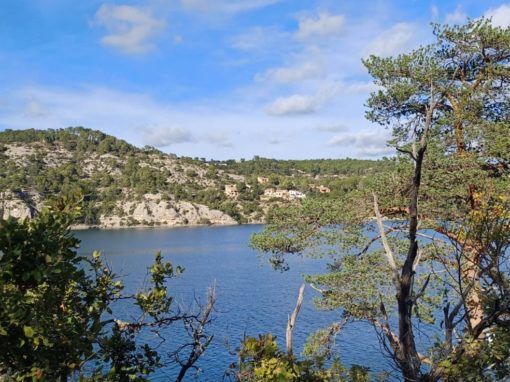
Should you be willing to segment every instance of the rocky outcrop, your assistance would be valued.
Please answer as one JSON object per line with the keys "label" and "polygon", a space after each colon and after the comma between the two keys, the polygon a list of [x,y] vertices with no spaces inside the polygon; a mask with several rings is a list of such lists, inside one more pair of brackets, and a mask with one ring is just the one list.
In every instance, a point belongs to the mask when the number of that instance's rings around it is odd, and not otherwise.
{"label": "rocky outcrop", "polygon": [[32,218],[38,213],[42,207],[42,202],[40,196],[36,193],[24,191],[16,192],[9,192],[0,192],[0,218],[5,219],[12,217],[19,219]]}
{"label": "rocky outcrop", "polygon": [[[162,200],[160,194],[144,194],[141,200],[131,201],[117,201],[115,209],[111,213],[101,215],[99,224],[92,226],[80,224],[74,228],[116,228],[136,226],[170,226],[193,225],[228,225],[237,223],[232,217],[218,210],[211,209],[204,205],[184,201]],[[41,210],[43,204],[39,195],[31,192],[0,192],[0,218],[6,219],[12,217],[19,219],[32,218]]]}
{"label": "rocky outcrop", "polygon": [[237,224],[237,222],[230,216],[218,210],[211,209],[204,205],[181,201],[165,200],[161,200],[161,195],[157,194],[145,194],[141,200],[135,201],[117,202],[116,207],[113,214],[103,215],[100,216],[100,227],[109,228],[117,228],[125,226],[148,225],[174,226],[183,225],[188,225],[211,224],[218,225]]}

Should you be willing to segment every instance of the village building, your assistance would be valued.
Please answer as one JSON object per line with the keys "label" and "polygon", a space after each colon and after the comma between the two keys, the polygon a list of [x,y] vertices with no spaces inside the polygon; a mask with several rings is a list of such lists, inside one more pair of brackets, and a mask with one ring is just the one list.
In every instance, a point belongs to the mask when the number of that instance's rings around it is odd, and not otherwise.
{"label": "village building", "polygon": [[260,176],[258,177],[257,178],[257,182],[260,184],[265,184],[269,183],[269,178]]}
{"label": "village building", "polygon": [[275,189],[273,188],[269,188],[264,190],[264,196],[273,197],[274,195]]}
{"label": "village building", "polygon": [[265,195],[261,196],[261,200],[267,200],[271,198],[278,198],[287,200],[302,199],[306,197],[306,195],[300,191],[294,190],[277,189],[273,188],[269,188],[264,190],[264,194]]}
{"label": "village building", "polygon": [[276,189],[274,192],[274,197],[278,198],[287,199],[289,196],[289,192],[287,190],[281,189]]}
{"label": "village building", "polygon": [[295,190],[289,190],[288,192],[290,200],[291,199],[302,199],[306,198],[306,195],[303,193],[299,191]]}

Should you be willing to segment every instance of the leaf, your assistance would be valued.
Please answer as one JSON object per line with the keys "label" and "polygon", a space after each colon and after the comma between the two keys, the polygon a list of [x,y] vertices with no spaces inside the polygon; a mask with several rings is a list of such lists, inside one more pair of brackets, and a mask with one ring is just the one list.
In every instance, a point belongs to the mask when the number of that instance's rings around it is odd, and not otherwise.
{"label": "leaf", "polygon": [[34,336],[34,332],[35,333],[33,328],[29,326],[24,326],[23,329],[25,336],[25,337],[30,338],[32,338]]}

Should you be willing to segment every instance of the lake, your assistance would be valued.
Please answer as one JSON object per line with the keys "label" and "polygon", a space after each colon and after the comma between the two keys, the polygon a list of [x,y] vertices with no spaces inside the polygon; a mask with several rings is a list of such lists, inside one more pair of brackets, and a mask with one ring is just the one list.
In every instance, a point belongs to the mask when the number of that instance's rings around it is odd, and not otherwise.
{"label": "lake", "polygon": [[[262,225],[243,225],[239,226],[226,226],[107,230],[88,230],[74,232],[82,242],[78,253],[89,256],[93,250],[101,250],[114,272],[122,276],[128,290],[135,290],[142,285],[149,266],[153,260],[155,252],[160,251],[165,259],[185,268],[185,272],[177,278],[170,281],[170,293],[176,298],[175,302],[187,306],[198,296],[203,302],[208,287],[215,284],[217,296],[215,320],[209,330],[215,337],[212,343],[198,363],[202,371],[198,379],[202,381],[221,381],[227,368],[237,358],[228,352],[238,347],[243,336],[270,332],[277,336],[280,344],[284,349],[287,318],[294,308],[303,273],[321,273],[325,268],[325,261],[294,256],[289,258],[290,270],[282,273],[273,270],[267,260],[248,247],[249,236],[262,229]],[[369,324],[357,323],[346,327],[336,339],[345,365],[356,363],[369,366],[375,371],[389,370],[389,365],[381,353],[374,329]],[[341,318],[339,311],[319,311],[314,308],[312,300],[318,294],[308,285],[305,290],[305,297],[294,332],[294,352],[299,355],[308,334]],[[152,375],[151,381],[166,381],[177,373],[174,368],[166,368]],[[162,353],[174,350],[180,337],[174,335],[175,343],[170,340],[163,343]],[[191,371],[186,380],[195,380]],[[128,310],[122,314],[130,315]]]}

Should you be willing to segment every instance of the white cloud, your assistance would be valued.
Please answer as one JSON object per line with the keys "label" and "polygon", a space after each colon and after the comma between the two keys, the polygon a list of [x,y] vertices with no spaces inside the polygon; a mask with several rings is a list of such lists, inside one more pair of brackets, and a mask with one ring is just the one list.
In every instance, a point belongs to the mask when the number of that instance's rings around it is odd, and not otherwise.
{"label": "white cloud", "polygon": [[366,157],[381,157],[381,156],[394,154],[395,150],[391,147],[388,147],[386,143],[389,138],[389,130],[363,130],[356,132],[344,132],[336,135],[328,141],[328,145],[332,146],[349,147],[354,148],[357,156]]}
{"label": "white cloud", "polygon": [[488,10],[485,14],[486,17],[492,18],[492,25],[497,26],[504,28],[508,28],[510,25],[510,4],[504,4],[497,8],[492,8]]}
{"label": "white cloud", "polygon": [[287,115],[294,114],[305,114],[312,113],[316,111],[318,106],[315,98],[310,96],[298,95],[297,94],[287,97],[282,97],[277,99],[271,104],[266,109],[269,114],[277,116]]}
{"label": "white cloud", "polygon": [[310,79],[314,79],[323,77],[326,75],[326,71],[323,65],[318,62],[308,61],[310,62],[305,62],[300,65],[292,67],[286,67],[270,69],[263,73],[255,76],[256,81],[264,81],[282,83],[295,83]]}
{"label": "white cloud", "polygon": [[148,128],[142,129],[143,135],[143,139],[146,145],[150,145],[156,147],[164,147],[175,144],[188,142],[192,142],[195,140],[192,134],[189,130],[183,128],[178,127],[174,128]]}
{"label": "white cloud", "polygon": [[27,102],[25,110],[25,115],[29,117],[35,118],[39,118],[47,116],[49,113],[45,106],[43,106],[40,102],[33,100],[31,100]]}
{"label": "white cloud", "polygon": [[[242,97],[238,93],[220,98],[198,101],[180,102],[158,99],[147,93],[132,93],[110,88],[94,86],[67,88],[32,86],[11,90],[9,97],[9,106],[0,110],[0,128],[22,129],[31,126],[42,129],[72,126],[82,126],[103,131],[139,146],[146,144],[162,146],[167,144],[171,151],[178,155],[203,157],[219,159],[250,157],[257,155],[274,158],[293,158],[300,159],[322,157],[359,156],[362,149],[354,145],[346,146],[324,145],[323,138],[335,135],[333,131],[327,135],[312,127],[328,124],[332,130],[337,120],[348,126],[360,126],[368,123],[363,118],[362,101],[353,96],[345,97],[342,104],[334,103],[330,109],[326,104],[317,103],[318,95],[308,97],[314,108],[320,108],[320,113],[303,116],[290,116],[292,123],[286,118],[276,118],[263,112],[265,97],[255,99]],[[35,120],[25,113],[27,103],[34,99],[51,112]],[[376,148],[366,147],[367,155],[375,152]],[[302,108],[298,111],[294,104],[294,112],[305,112]],[[293,109],[288,106],[286,111]]]}
{"label": "white cloud", "polygon": [[397,54],[409,49],[410,45],[413,41],[415,30],[414,24],[404,23],[399,23],[379,34],[379,36],[369,43],[365,50],[366,55],[389,56]]}
{"label": "white cloud", "polygon": [[95,18],[95,23],[100,26],[104,27],[108,33],[104,36],[100,40],[103,45],[110,46],[120,50],[125,53],[130,54],[138,54],[145,53],[154,48],[154,44],[150,40],[162,31],[166,26],[166,22],[153,16],[150,11],[138,7],[126,5],[111,5],[103,4],[96,13]]}
{"label": "white cloud", "polygon": [[446,15],[445,22],[447,24],[461,24],[466,22],[467,20],[467,16],[460,6],[457,6],[456,10],[453,12]]}
{"label": "white cloud", "polygon": [[234,0],[236,1],[228,0],[181,0],[180,2],[183,8],[206,13],[218,13],[233,14],[257,9],[269,6],[277,3],[281,0]]}
{"label": "white cloud", "polygon": [[321,108],[331,103],[335,100],[348,102],[348,99],[354,96],[366,94],[378,88],[371,82],[356,82],[348,83],[340,81],[331,81],[326,79],[312,85],[317,89],[315,95],[304,95],[296,94],[286,97],[279,97],[266,108],[267,114],[278,116],[295,114],[309,114],[317,112]]}
{"label": "white cloud", "polygon": [[316,17],[309,17],[301,19],[299,23],[299,28],[296,35],[299,39],[304,39],[315,36],[322,37],[337,35],[342,32],[345,22],[345,16],[340,14],[335,15],[327,12],[322,12]]}

